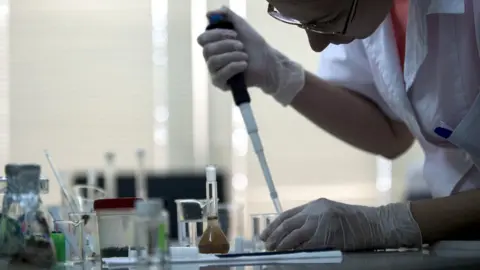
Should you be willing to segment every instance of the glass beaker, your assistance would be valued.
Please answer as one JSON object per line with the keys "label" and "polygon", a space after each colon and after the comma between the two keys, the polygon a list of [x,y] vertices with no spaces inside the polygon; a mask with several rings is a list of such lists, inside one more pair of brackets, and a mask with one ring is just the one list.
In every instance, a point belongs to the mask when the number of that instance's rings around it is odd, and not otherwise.
{"label": "glass beaker", "polygon": [[136,202],[135,221],[135,248],[137,261],[137,265],[146,265],[163,264],[170,261],[169,225],[169,213],[165,208],[164,201],[160,199],[148,199],[150,200]]}
{"label": "glass beaker", "polygon": [[218,206],[218,219],[222,230],[226,235],[230,239],[234,239],[237,237],[244,236],[244,209],[243,205],[236,203],[220,203]]}
{"label": "glass beaker", "polygon": [[85,256],[85,260],[95,260],[99,259],[100,253],[99,241],[98,228],[98,222],[97,217],[95,213],[87,212],[89,213],[68,213],[69,220],[76,222],[77,221],[83,221],[84,226],[83,233]]}
{"label": "glass beaker", "polygon": [[85,185],[76,185],[72,187],[74,197],[79,207],[80,212],[93,212],[93,207],[94,201],[98,199],[102,199],[106,197],[106,191],[100,188],[95,186]]}
{"label": "glass beaker", "polygon": [[251,217],[252,239],[252,246],[253,252],[265,251],[265,247],[264,242],[260,240],[260,236],[263,231],[272,223],[275,218],[277,218],[278,214],[274,213],[268,213],[264,214],[254,214],[249,217]]}
{"label": "glass beaker", "polygon": [[[84,239],[84,225],[83,220],[76,221],[66,220],[55,220],[54,223],[54,232],[59,233],[63,233],[65,240],[65,253],[66,257],[65,260],[65,264],[71,265],[84,262],[85,258]],[[61,249],[61,247],[56,247],[56,249]]]}
{"label": "glass beaker", "polygon": [[179,246],[197,246],[199,238],[201,237],[206,227],[206,207],[209,201],[205,200],[187,199],[179,199],[175,200],[177,212],[178,240]]}
{"label": "glass beaker", "polygon": [[266,229],[278,216],[278,214],[276,213],[270,213],[266,214],[262,214],[264,225],[264,229]]}

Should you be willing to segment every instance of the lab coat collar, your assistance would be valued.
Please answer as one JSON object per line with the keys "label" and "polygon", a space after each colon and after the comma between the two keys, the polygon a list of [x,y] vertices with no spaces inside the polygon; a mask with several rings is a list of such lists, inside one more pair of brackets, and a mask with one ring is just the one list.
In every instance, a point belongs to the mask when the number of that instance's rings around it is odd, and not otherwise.
{"label": "lab coat collar", "polygon": [[465,0],[432,0],[428,1],[422,0],[417,0],[413,2],[422,2],[427,5],[428,9],[426,15],[441,13],[448,14],[461,14],[465,12]]}
{"label": "lab coat collar", "polygon": [[427,30],[427,15],[443,13],[444,14],[463,14],[465,11],[465,0],[416,0],[410,2],[408,23],[407,28],[406,51],[404,67],[404,80],[407,91],[411,88],[418,72],[425,59],[428,52],[428,46],[427,39],[428,35]]}
{"label": "lab coat collar", "polygon": [[390,109],[412,129],[418,130],[419,128],[413,115],[413,110],[407,96],[407,92],[404,89],[404,85],[399,58],[397,52],[393,30],[390,15],[383,24],[368,38],[363,40],[364,45],[366,50],[374,78],[379,87],[385,89],[385,91],[378,91]]}
{"label": "lab coat collar", "polygon": [[[412,132],[418,136],[422,136],[411,104],[408,98],[405,88],[404,79],[398,55],[390,16],[389,15],[382,25],[369,37],[363,40],[364,45],[369,59],[371,68],[374,75],[374,79],[380,88],[384,88],[386,91],[378,91],[388,106],[395,114],[398,117],[404,121]],[[407,73],[407,68],[413,67],[407,67],[408,63],[412,64],[416,61],[409,62],[405,61],[406,76],[414,78],[414,73]],[[422,51],[422,46],[411,42],[409,46],[420,46],[414,50],[418,50],[422,53],[427,51]],[[420,59],[426,57],[421,55],[412,55],[416,59]]]}

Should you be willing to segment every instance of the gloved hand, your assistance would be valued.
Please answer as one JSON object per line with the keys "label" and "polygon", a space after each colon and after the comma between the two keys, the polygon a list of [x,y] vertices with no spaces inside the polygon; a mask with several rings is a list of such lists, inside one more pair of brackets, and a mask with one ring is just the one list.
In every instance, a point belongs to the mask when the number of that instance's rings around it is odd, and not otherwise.
{"label": "gloved hand", "polygon": [[285,56],[267,44],[263,37],[258,34],[245,20],[224,6],[222,9],[210,12],[207,16],[210,14],[223,14],[234,26],[235,30],[221,29],[215,29],[206,31],[198,37],[198,42],[203,48],[203,54],[208,66],[212,81],[215,86],[224,90],[229,90],[227,82],[230,78],[239,73],[245,72],[246,83],[248,87],[255,86],[261,88],[264,92],[273,96],[284,105],[288,105],[303,87],[305,78],[304,69],[298,64],[290,60]]}
{"label": "gloved hand", "polygon": [[346,251],[350,251],[408,247],[422,247],[422,236],[418,225],[412,216],[409,204],[399,203],[378,207],[371,207],[345,204],[324,199],[319,199],[287,211],[283,213],[276,219],[271,224],[260,236],[261,240],[265,241],[267,250],[313,249],[320,248],[331,248]]}

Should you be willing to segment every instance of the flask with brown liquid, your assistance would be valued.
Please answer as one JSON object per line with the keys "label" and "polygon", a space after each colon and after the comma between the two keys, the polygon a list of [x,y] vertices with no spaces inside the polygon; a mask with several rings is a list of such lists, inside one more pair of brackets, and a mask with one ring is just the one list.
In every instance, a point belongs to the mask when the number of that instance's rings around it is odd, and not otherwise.
{"label": "flask with brown liquid", "polygon": [[230,246],[227,238],[221,228],[218,219],[218,198],[216,176],[216,168],[213,166],[208,166],[206,169],[206,174],[207,182],[206,186],[207,190],[207,227],[202,236],[200,240],[198,245],[199,253],[204,254],[224,254],[229,252]]}

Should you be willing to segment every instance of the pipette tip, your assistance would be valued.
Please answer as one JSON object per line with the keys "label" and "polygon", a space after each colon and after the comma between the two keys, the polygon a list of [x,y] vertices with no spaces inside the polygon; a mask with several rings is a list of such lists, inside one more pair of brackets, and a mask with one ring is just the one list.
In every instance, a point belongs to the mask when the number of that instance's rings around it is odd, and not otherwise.
{"label": "pipette tip", "polygon": [[208,165],[205,169],[207,182],[212,182],[216,181],[216,170],[215,166],[211,165]]}
{"label": "pipette tip", "polygon": [[272,198],[276,213],[279,214],[281,214],[283,211],[279,200],[277,196],[276,198]]}

